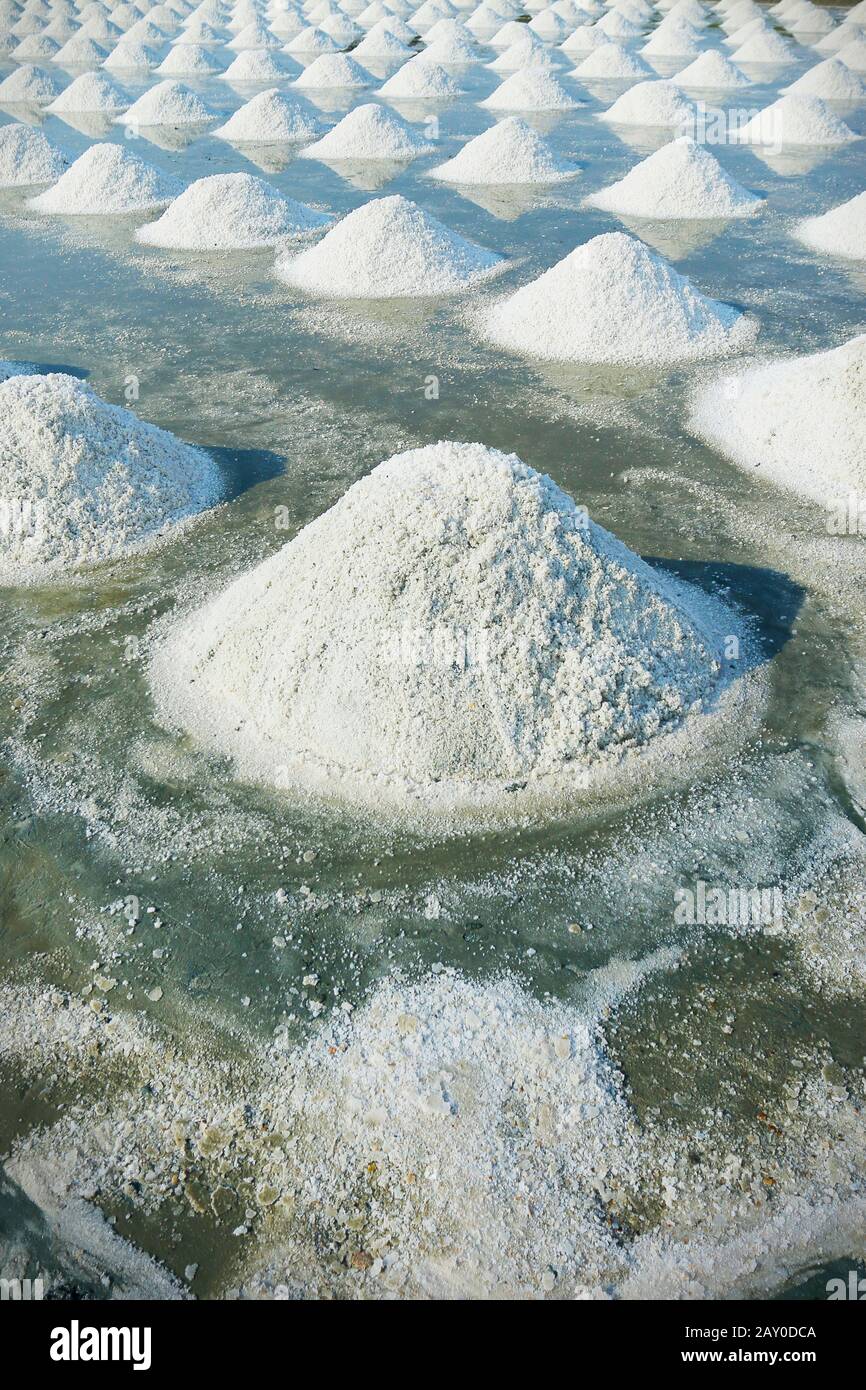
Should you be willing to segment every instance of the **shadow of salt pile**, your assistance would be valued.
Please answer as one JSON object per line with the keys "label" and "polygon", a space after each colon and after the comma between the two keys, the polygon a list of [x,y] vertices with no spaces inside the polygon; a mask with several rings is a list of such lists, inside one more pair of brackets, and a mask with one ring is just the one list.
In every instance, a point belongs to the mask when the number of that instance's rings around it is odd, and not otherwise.
{"label": "shadow of salt pile", "polygon": [[806,589],[783,572],[764,567],[737,564],[732,562],[694,561],[677,561],[645,555],[643,559],[656,570],[668,573],[739,609],[750,622],[758,640],[755,644],[744,644],[739,658],[741,675],[769,662],[788,644],[806,595]]}

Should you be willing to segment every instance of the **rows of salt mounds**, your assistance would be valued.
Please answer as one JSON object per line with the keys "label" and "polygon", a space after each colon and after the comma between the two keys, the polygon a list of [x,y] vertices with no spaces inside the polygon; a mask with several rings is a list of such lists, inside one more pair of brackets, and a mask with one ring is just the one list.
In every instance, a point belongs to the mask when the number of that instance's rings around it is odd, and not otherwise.
{"label": "rows of salt mounds", "polygon": [[730,354],[751,345],[758,332],[758,322],[736,308],[703,295],[650,248],[624,233],[605,233],[580,246],[539,277],[494,306],[483,318],[480,331],[493,343],[514,352],[550,361],[657,366]]}
{"label": "rows of salt mounds", "polygon": [[409,200],[397,195],[371,201],[347,215],[315,246],[297,256],[277,259],[276,275],[287,284],[322,297],[379,299],[447,295],[457,293],[490,277],[506,265],[502,257],[459,236]]}
{"label": "rows of salt mounds", "polygon": [[[645,747],[712,697],[723,673],[705,598],[651,569],[584,514],[553,482],[510,456],[477,444],[439,444],[396,456],[376,468],[276,554],[238,580],[218,598],[179,621],[155,650],[150,673],[160,718],[189,731],[202,746],[232,758],[241,777],[268,782],[291,780],[363,803],[422,798],[453,805],[505,798],[515,782],[572,775]],[[478,640],[466,661],[427,659],[418,635],[445,648],[462,634]]]}
{"label": "rows of salt mounds", "polygon": [[129,554],[167,533],[171,527],[214,505],[224,493],[219,469],[208,454],[141,420],[126,409],[105,403],[82,381],[62,374],[15,375],[0,384],[0,495],[17,501],[29,524],[5,529],[0,546],[0,581],[14,584],[61,577],[75,569]]}
{"label": "rows of salt mounds", "polygon": [[725,219],[751,216],[763,205],[764,199],[748,191],[729,175],[711,152],[688,136],[670,142],[641,162],[622,179],[586,198],[586,204],[622,215],[648,219]]}
{"label": "rows of salt mounds", "polygon": [[67,166],[67,159],[47,138],[42,132],[22,124],[15,123],[0,127],[0,187],[33,187],[52,183],[58,179]]}
{"label": "rows of salt mounds", "polygon": [[866,334],[829,351],[755,367],[712,383],[696,392],[690,408],[689,428],[740,467],[824,505],[847,500],[850,494],[866,491]]}
{"label": "rows of salt mounds", "polygon": [[244,173],[215,174],[197,180],[175,199],[159,219],[136,230],[136,240],[150,245],[187,250],[211,250],[258,249],[276,245],[283,241],[312,235],[331,221],[329,216],[283,195],[263,180]]}
{"label": "rows of salt mounds", "polygon": [[138,157],[117,144],[95,144],[85,151],[48,190],[29,200],[28,207],[44,213],[93,216],[141,213],[164,207],[181,193],[183,186],[179,180],[160,173]]}
{"label": "rows of salt mounds", "polygon": [[434,147],[415,131],[412,126],[384,108],[371,102],[354,108],[324,136],[301,152],[302,157],[331,161],[409,161],[419,156],[433,153]]}
{"label": "rows of salt mounds", "polygon": [[503,185],[545,184],[562,182],[574,178],[579,171],[577,166],[558,157],[549,144],[521,118],[513,116],[502,120],[488,130],[466,143],[455,157],[429,171],[429,177],[450,183],[474,185],[492,184]]}
{"label": "rows of salt mounds", "polygon": [[866,191],[822,215],[804,219],[795,225],[794,232],[796,238],[815,251],[848,259],[866,260]]}

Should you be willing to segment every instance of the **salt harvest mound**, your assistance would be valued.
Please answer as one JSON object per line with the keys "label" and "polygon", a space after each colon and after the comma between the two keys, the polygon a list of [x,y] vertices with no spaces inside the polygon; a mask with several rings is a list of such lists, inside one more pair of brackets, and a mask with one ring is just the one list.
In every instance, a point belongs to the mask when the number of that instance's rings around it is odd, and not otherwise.
{"label": "salt harvest mound", "polygon": [[376,299],[433,296],[456,293],[504,268],[503,258],[459,236],[409,200],[397,195],[370,201],[345,217],[315,246],[296,257],[278,260],[275,269],[285,283],[325,297]]}
{"label": "salt harvest mound", "polygon": [[108,50],[95,42],[79,31],[56,52],[50,61],[58,65],[70,68],[98,68],[108,55]]}
{"label": "salt harvest mound", "polygon": [[607,43],[591,51],[576,68],[574,75],[579,77],[606,80],[616,80],[649,78],[653,76],[652,69],[640,58],[630,53],[620,45],[613,43]]}
{"label": "salt harvest mound", "polygon": [[283,195],[259,178],[243,173],[209,175],[194,182],[175,200],[158,220],[137,229],[136,239],[147,244],[175,249],[204,250],[255,249],[274,245],[286,238],[305,236],[319,229],[330,221],[329,217]]}
{"label": "salt harvest mound", "polygon": [[413,51],[408,44],[391,31],[387,21],[379,21],[365,36],[353,51],[353,56],[362,61],[371,60],[405,60],[411,57]]}
{"label": "salt harvest mound", "polygon": [[258,94],[238,109],[225,124],[214,130],[214,135],[227,141],[239,143],[277,143],[313,140],[319,132],[319,121],[301,102],[289,98],[275,88]]}
{"label": "salt harvest mound", "polygon": [[287,75],[280,59],[269,50],[244,50],[237,55],[226,70],[221,75],[222,80],[237,83],[253,83],[285,80]]}
{"label": "salt harvest mound", "polygon": [[688,423],[690,430],[740,467],[767,478],[782,487],[824,504],[848,500],[850,493],[866,493],[866,412],[863,408],[866,373],[866,334],[829,351],[761,366],[718,380],[700,390],[693,399]]}
{"label": "salt harvest mound", "polygon": [[321,54],[295,80],[294,85],[299,88],[322,90],[333,88],[350,90],[367,86],[371,81],[370,73],[345,53]]}
{"label": "salt harvest mound", "polygon": [[711,91],[737,90],[753,85],[752,79],[727,58],[717,49],[706,51],[670,79],[676,86],[688,89]]}
{"label": "salt harvest mound", "polygon": [[340,120],[324,137],[302,151],[302,157],[331,161],[364,161],[375,160],[408,161],[419,156],[432,153],[434,147],[424,140],[409,124],[381,106],[370,102],[357,107]]}
{"label": "salt harvest mound", "polygon": [[511,456],[477,444],[441,443],[397,455],[378,466],[283,548],[170,629],[154,652],[149,673],[160,718],[234,761],[239,776],[272,784],[310,786],[358,802],[437,800],[450,807],[509,797],[515,782],[576,775],[633,754],[698,710],[720,684],[721,666],[697,593],[653,570],[605,530],[593,523],[553,481]]}
{"label": "salt harvest mound", "polygon": [[200,45],[186,44],[178,44],[171,48],[168,54],[155,70],[161,76],[210,76],[220,71],[220,67],[206,47]]}
{"label": "salt harvest mound", "polygon": [[110,71],[150,71],[156,66],[157,56],[153,51],[142,43],[126,40],[119,43],[102,64],[103,69]]}
{"label": "salt harvest mound", "polygon": [[422,53],[402,65],[379,89],[379,95],[392,99],[407,100],[441,100],[459,95],[461,89],[455,78],[436,62],[429,59]]}
{"label": "salt harvest mound", "polygon": [[752,216],[765,201],[747,190],[728,174],[710,151],[687,136],[675,140],[656,151],[630,171],[623,179],[587,197],[586,204],[625,216],[652,219],[724,219]]}
{"label": "salt harvest mound", "polygon": [[618,98],[608,110],[599,113],[598,119],[609,123],[636,125],[651,127],[677,127],[684,131],[695,128],[697,117],[697,109],[672,82],[664,80],[639,82]]}
{"label": "salt harvest mound", "polygon": [[64,574],[80,566],[98,563],[127,553],[156,538],[169,527],[217,503],[223,490],[218,468],[208,454],[141,420],[127,410],[104,402],[83,381],[61,374],[14,376],[0,384],[0,495],[17,500],[32,524],[5,531],[0,541],[0,579],[8,584]]}
{"label": "salt harvest mound", "polygon": [[790,94],[781,98],[756,114],[748,124],[731,134],[731,139],[737,142],[770,145],[834,145],[846,143],[859,138],[819,97]]}
{"label": "salt harvest mound", "polygon": [[788,93],[799,95],[812,95],[824,100],[851,103],[859,103],[866,100],[866,84],[861,77],[844,63],[833,58],[829,58],[813,67],[784,90]]}
{"label": "salt harvest mound", "polygon": [[7,105],[43,105],[54,99],[60,91],[59,85],[51,75],[43,70],[31,65],[23,65],[15,70],[0,83],[0,103]]}
{"label": "salt harvest mound", "polygon": [[731,306],[706,297],[642,242],[622,233],[606,233],[582,245],[536,279],[501,301],[489,314],[484,327],[485,337],[505,349],[547,360],[566,362],[663,365],[727,354],[747,346],[757,334],[756,324]]}
{"label": "salt harvest mound", "polygon": [[67,165],[67,159],[41,132],[21,123],[14,122],[0,127],[0,187],[21,186],[35,186],[52,183],[62,174]]}
{"label": "salt harvest mound", "polygon": [[861,36],[852,39],[836,52],[836,56],[838,60],[843,62],[854,71],[861,72],[866,72],[866,34],[861,32]]}
{"label": "salt harvest mound", "polygon": [[127,108],[128,100],[102,73],[88,72],[74,79],[45,109],[54,114],[86,112],[114,114]]}
{"label": "salt harvest mound", "polygon": [[466,144],[455,157],[430,171],[430,177],[450,183],[511,185],[556,183],[571,179],[579,172],[578,166],[558,158],[549,144],[520,117],[512,116],[504,119]]}
{"label": "salt harvest mound", "polygon": [[835,256],[858,260],[866,260],[866,191],[822,215],[805,219],[796,224],[793,234],[799,240],[814,250]]}
{"label": "salt harvest mound", "polygon": [[543,69],[533,67],[515,73],[500,84],[491,95],[478,104],[483,107],[494,110],[519,111],[549,111],[574,109],[582,105],[581,101],[571,96],[555,75]]}
{"label": "salt harvest mound", "polygon": [[163,207],[182,191],[182,182],[170,176],[163,175],[119,144],[94,144],[83,153],[51,188],[29,201],[28,206],[43,213],[93,216],[137,213]]}
{"label": "salt harvest mound", "polygon": [[165,80],[150,88],[121,115],[116,118],[117,123],[128,125],[149,126],[167,125],[174,126],[203,124],[211,120],[213,115],[196,94],[177,81]]}
{"label": "salt harvest mound", "polygon": [[797,60],[800,55],[795,45],[772,30],[759,30],[733,51],[732,58],[736,64],[760,64],[779,65],[788,64]]}

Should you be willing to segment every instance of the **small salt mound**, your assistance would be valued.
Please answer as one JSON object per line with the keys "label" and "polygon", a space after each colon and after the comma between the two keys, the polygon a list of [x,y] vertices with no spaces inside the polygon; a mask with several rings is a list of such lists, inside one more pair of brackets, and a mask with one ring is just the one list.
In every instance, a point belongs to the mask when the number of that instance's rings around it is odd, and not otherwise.
{"label": "small salt mound", "polygon": [[125,110],[127,106],[127,99],[111,82],[104,74],[96,72],[82,74],[78,77],[47,106],[47,111],[57,114],[81,112],[96,112],[110,114]]}
{"label": "small salt mound", "polygon": [[212,119],[212,113],[195,93],[176,81],[164,80],[145,92],[123,115],[116,118],[117,122],[126,125],[150,126],[163,125],[177,126],[203,124]]}
{"label": "small salt mound", "polygon": [[554,55],[540,42],[527,33],[524,40],[517,40],[506,49],[493,61],[486,65],[498,74],[523,70],[530,67],[537,68],[555,69],[558,65]]}
{"label": "small salt mound", "polygon": [[486,337],[502,347],[542,359],[567,362],[664,365],[726,354],[746,346],[755,336],[756,326],[735,308],[705,297],[646,245],[623,233],[607,233],[581,245],[537,279],[496,305],[486,322]]}
{"label": "small salt mound", "polygon": [[640,26],[633,23],[627,19],[616,10],[610,10],[603,18],[597,21],[596,27],[610,38],[625,40],[632,40],[641,37],[642,31]]}
{"label": "small salt mound", "polygon": [[718,50],[713,49],[705,52],[670,79],[675,85],[686,89],[712,91],[738,90],[753,85],[752,79]]}
{"label": "small salt mound", "polygon": [[561,52],[571,55],[590,52],[611,42],[610,37],[593,25],[585,25],[576,29],[573,33],[560,47]]}
{"label": "small salt mound", "polygon": [[241,51],[221,76],[224,81],[240,83],[247,82],[271,82],[275,80],[285,80],[287,74],[278,57],[268,50],[250,50]]}
{"label": "small salt mound", "polygon": [[587,197],[587,204],[622,215],[650,219],[724,219],[751,216],[759,209],[764,200],[750,193],[728,174],[710,151],[689,137],[682,137],[662,147],[640,163],[621,180]]}
{"label": "small salt mound", "polygon": [[760,31],[747,40],[732,53],[733,61],[738,64],[748,63],[759,64],[787,64],[797,60],[800,55],[793,44],[774,31]]}
{"label": "small salt mound", "polygon": [[833,350],[753,368],[709,385],[696,394],[691,409],[688,428],[740,467],[769,478],[782,487],[823,503],[847,500],[850,493],[866,493],[866,412],[863,407],[866,372],[866,335],[861,335]]}
{"label": "small salt mound", "polygon": [[[239,776],[285,785],[285,778],[380,806],[383,790],[417,806],[419,794],[459,806],[486,792],[507,801],[515,780],[565,775],[632,754],[697,711],[720,683],[721,662],[697,592],[653,569],[580,510],[554,482],[511,456],[478,444],[440,443],[396,455],[373,470],[284,547],[171,628],[154,653],[149,674],[160,718],[234,761]],[[461,643],[472,655],[430,658],[428,652],[456,652]]]}
{"label": "small salt mound", "polygon": [[411,57],[412,49],[389,29],[386,21],[381,21],[370,30],[353,51],[353,56],[362,61],[369,59],[378,60],[385,59],[404,60]]}
{"label": "small salt mound", "polygon": [[65,43],[54,55],[51,61],[59,65],[71,68],[79,67],[88,68],[99,68],[108,55],[108,51],[86,36],[79,33]]}
{"label": "small salt mound", "polygon": [[834,26],[834,20],[828,13],[814,5],[810,5],[791,26],[791,33],[798,36],[811,36],[824,35],[833,30]]}
{"label": "small salt mound", "polygon": [[692,30],[684,28],[659,29],[640,50],[644,55],[660,58],[669,58],[694,59],[701,53],[701,43]]}
{"label": "small salt mound", "polygon": [[163,175],[119,145],[106,143],[93,145],[81,155],[50,189],[29,201],[28,206],[43,213],[93,216],[142,212],[165,206],[182,191],[183,185],[177,179]]}
{"label": "small salt mound", "polygon": [[6,583],[66,574],[79,566],[91,565],[125,555],[156,539],[171,526],[214,505],[224,492],[218,468],[208,454],[137,418],[128,410],[103,402],[86,383],[63,374],[13,376],[0,385],[0,494],[29,508],[36,525],[11,529],[0,544],[0,574]]}
{"label": "small salt mound", "polygon": [[652,69],[640,58],[630,53],[619,44],[607,43],[595,49],[576,67],[574,75],[583,78],[611,80],[652,78]]}
{"label": "small salt mound", "polygon": [[421,56],[427,61],[446,66],[466,66],[478,62],[478,55],[468,41],[453,35],[444,35],[425,47]]}
{"label": "small salt mound", "polygon": [[0,187],[19,186],[35,186],[52,183],[59,178],[67,166],[67,161],[63,154],[51,144],[42,132],[16,122],[0,127]]}
{"label": "small salt mound", "polygon": [[521,118],[515,116],[504,119],[466,144],[455,157],[430,171],[430,177],[451,183],[512,185],[556,183],[573,178],[579,171],[577,166],[558,158],[549,144]]}
{"label": "small salt mound", "polygon": [[58,95],[60,88],[52,76],[43,70],[31,65],[24,65],[14,71],[0,83],[0,104],[44,105]]}
{"label": "small salt mound", "polygon": [[376,299],[433,296],[456,293],[490,275],[505,265],[503,259],[454,233],[415,204],[398,195],[369,202],[346,216],[315,246],[294,258],[277,261],[276,273],[286,283],[324,297]]}
{"label": "small salt mound", "polygon": [[104,70],[113,71],[151,71],[156,65],[157,59],[155,53],[142,43],[133,41],[122,41],[116,47],[102,65]]}
{"label": "small salt mound", "polygon": [[302,151],[302,157],[332,161],[342,160],[361,161],[377,160],[406,161],[434,152],[434,147],[424,140],[409,124],[379,105],[370,103],[361,105],[349,113],[322,138]]}
{"label": "small salt mound", "polygon": [[851,69],[858,72],[866,72],[866,37],[861,37],[853,40],[837,51],[836,57]]}
{"label": "small salt mound", "polygon": [[598,119],[606,122],[644,126],[694,128],[697,120],[697,109],[672,82],[664,80],[640,82],[626,92],[606,111],[599,114]]}
{"label": "small salt mound", "polygon": [[386,97],[407,100],[441,100],[459,95],[461,90],[456,80],[442,67],[422,54],[411,59],[400,67],[379,89],[379,94]]}
{"label": "small salt mound", "polygon": [[570,31],[570,27],[566,21],[550,7],[538,14],[530,23],[529,27],[543,39],[553,42],[561,42]]}
{"label": "small salt mound", "polygon": [[866,191],[823,215],[805,219],[796,224],[793,235],[806,245],[815,250],[836,256],[858,260],[866,260]]}
{"label": "small salt mound", "polygon": [[536,67],[515,73],[500,84],[491,95],[478,104],[483,107],[494,110],[519,111],[573,110],[582,105],[580,101],[571,96],[559,80],[550,72]]}
{"label": "small salt mound", "polygon": [[349,56],[341,53],[319,55],[294,82],[295,87],[322,90],[331,88],[338,89],[359,89],[371,84],[371,74]]}
{"label": "small salt mound", "polygon": [[208,76],[220,71],[219,65],[210,54],[209,50],[202,46],[189,44],[180,44],[171,48],[166,58],[156,67],[156,72],[163,76]]}
{"label": "small salt mound", "polygon": [[816,65],[784,90],[791,94],[816,96],[824,100],[858,103],[866,100],[866,85],[856,72],[837,59],[830,58]]}
{"label": "small salt mound", "polygon": [[315,27],[311,27],[303,30],[284,46],[284,51],[291,55],[306,55],[330,54],[339,52],[341,45],[327,33]]}
{"label": "small salt mound", "polygon": [[279,48],[279,42],[265,25],[257,21],[245,25],[226,46],[229,50],[238,51],[246,49],[269,48]]}
{"label": "small salt mound", "polygon": [[225,124],[214,130],[214,135],[227,141],[241,143],[277,143],[313,140],[319,132],[319,122],[305,106],[274,89],[259,94],[236,111]]}
{"label": "small salt mound", "polygon": [[282,195],[263,180],[244,173],[212,175],[195,181],[175,200],[158,220],[137,229],[135,239],[147,244],[174,249],[205,250],[256,249],[274,245],[284,239],[305,236],[319,229],[330,221],[329,217]]}
{"label": "small salt mound", "polygon": [[860,138],[817,97],[789,94],[758,113],[746,126],[732,133],[732,140],[747,143],[774,145],[833,145],[845,143]]}
{"label": "small salt mound", "polygon": [[33,34],[22,40],[14,49],[11,56],[16,62],[51,59],[61,46],[49,37]]}

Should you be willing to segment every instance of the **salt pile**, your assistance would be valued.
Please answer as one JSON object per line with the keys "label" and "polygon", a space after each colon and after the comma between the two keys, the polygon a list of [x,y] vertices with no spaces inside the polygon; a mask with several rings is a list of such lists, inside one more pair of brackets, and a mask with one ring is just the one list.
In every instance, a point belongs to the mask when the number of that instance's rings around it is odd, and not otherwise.
{"label": "salt pile", "polygon": [[405,198],[396,196],[371,201],[344,217],[316,246],[296,257],[279,260],[275,266],[278,276],[286,283],[325,297],[383,299],[387,298],[435,296],[456,293],[493,274],[505,264],[501,257],[462,238]]}
{"label": "salt pile", "polygon": [[362,62],[368,59],[381,60],[404,60],[412,57],[412,49],[389,28],[387,21],[379,21],[365,36],[353,51],[353,56]]}
{"label": "salt pile", "polygon": [[599,30],[593,25],[584,25],[576,29],[560,46],[560,51],[569,55],[576,55],[590,52],[596,48],[606,45],[611,41],[608,35]]}
{"label": "salt pile", "polygon": [[142,43],[130,41],[124,41],[118,44],[102,65],[103,69],[110,71],[151,71],[156,65],[157,59],[155,53]]}
{"label": "salt pile", "polygon": [[607,14],[598,20],[595,27],[609,37],[628,41],[641,37],[642,31],[640,26],[631,22],[615,10],[609,10]]}
{"label": "salt pile", "polygon": [[322,138],[302,152],[302,157],[325,160],[348,160],[359,161],[378,160],[407,161],[419,156],[432,153],[435,148],[424,140],[409,124],[379,105],[368,103],[357,107],[347,115]]}
{"label": "salt pile", "polygon": [[56,114],[82,112],[93,112],[113,114],[126,109],[129,100],[102,73],[92,72],[81,75],[70,83],[46,108],[50,112]]}
{"label": "salt pile", "polygon": [[77,33],[55,53],[51,61],[61,66],[72,68],[98,68],[108,55],[108,51],[81,33]]}
{"label": "salt pile", "polygon": [[194,250],[256,249],[274,245],[284,239],[308,235],[329,222],[329,217],[282,195],[261,179],[242,173],[212,175],[195,181],[175,200],[158,220],[137,229],[136,239],[147,244],[175,249]]}
{"label": "salt pile", "polygon": [[606,80],[639,79],[653,77],[652,69],[640,58],[630,53],[620,45],[613,43],[607,43],[593,50],[575,69],[574,75],[581,78],[590,78]]}
{"label": "salt pile", "polygon": [[830,58],[812,68],[784,90],[788,93],[799,95],[813,95],[824,100],[851,103],[859,103],[866,100],[866,84],[855,71],[836,59]]}
{"label": "salt pile", "polygon": [[322,90],[331,88],[340,89],[353,89],[365,87],[370,84],[371,76],[369,72],[347,55],[340,53],[334,54],[322,54],[311,63],[294,82],[295,87]]}
{"label": "salt pile", "polygon": [[800,55],[793,44],[774,31],[760,30],[733,51],[733,61],[738,64],[787,64],[797,60]]}
{"label": "salt pile", "polygon": [[60,177],[67,165],[67,161],[63,154],[51,144],[42,132],[16,122],[0,127],[0,187],[21,186],[35,186],[52,183]]}
{"label": "salt pile", "polygon": [[641,50],[643,54],[654,57],[667,58],[695,59],[701,53],[701,44],[693,29],[686,26],[664,28],[660,26]]}
{"label": "salt pile", "polygon": [[314,114],[298,101],[287,97],[274,88],[257,95],[237,110],[226,123],[215,130],[214,135],[225,140],[238,143],[277,143],[313,140],[319,132],[319,124]]}
{"label": "salt pile", "polygon": [[185,44],[172,47],[167,56],[156,68],[156,72],[163,76],[209,76],[220,71],[220,67],[205,47],[197,45]]}
{"label": "salt pile", "polygon": [[610,123],[663,127],[678,127],[684,130],[695,128],[698,114],[697,109],[672,82],[664,80],[656,80],[638,83],[618,98],[608,110],[599,114],[598,119]]}
{"label": "salt pile", "polygon": [[486,319],[485,336],[503,348],[543,359],[566,362],[661,365],[716,356],[739,350],[755,338],[757,326],[735,308],[704,296],[646,245],[623,233],[607,233],[581,245],[545,273],[498,304]]}
{"label": "salt pile", "polygon": [[182,191],[183,186],[177,179],[163,175],[119,144],[94,144],[83,153],[49,190],[30,200],[28,206],[43,213],[93,216],[142,212],[165,206]]}
{"label": "salt pile", "polygon": [[301,55],[308,56],[334,53],[340,50],[341,45],[337,42],[327,33],[320,29],[314,27],[310,27],[303,30],[284,46],[284,51],[290,55]]}
{"label": "salt pile", "polygon": [[621,180],[587,197],[587,204],[625,216],[652,219],[724,219],[751,216],[759,209],[764,200],[749,192],[728,174],[713,155],[690,137],[682,137],[662,147],[640,163]]}
{"label": "salt pile", "polygon": [[[721,668],[697,593],[652,569],[583,513],[550,479],[510,456],[477,444],[442,443],[397,455],[381,464],[277,553],[235,581],[225,592],[175,625],[156,649],[149,672],[160,718],[233,760],[240,776],[272,783],[279,774],[358,801],[379,803],[385,789],[400,800],[421,795],[454,806],[496,796],[506,802],[514,780],[562,776],[627,756],[676,726],[715,691]],[[472,654],[466,661],[425,659],[425,652],[456,645],[462,637]]]}
{"label": "salt pile", "polygon": [[41,61],[52,58],[59,49],[60,45],[47,36],[32,34],[16,45],[12,52],[11,56],[16,62]]}
{"label": "salt pile", "polygon": [[120,116],[116,118],[117,122],[126,125],[151,126],[164,125],[177,126],[203,124],[212,119],[212,113],[194,93],[177,81],[164,80],[147,91]]}
{"label": "salt pile", "polygon": [[866,372],[866,334],[829,351],[754,368],[715,382],[699,391],[692,403],[689,428],[740,467],[770,478],[778,485],[824,504],[847,500],[851,493],[866,493],[866,412],[863,407]]}
{"label": "salt pile", "polygon": [[578,166],[558,158],[547,141],[519,117],[513,116],[504,119],[466,144],[455,157],[430,171],[430,177],[451,183],[515,185],[556,183],[572,178],[579,172]]}
{"label": "salt pile", "polygon": [[866,260],[866,191],[822,215],[805,219],[797,223],[794,229],[795,237],[814,250],[831,255],[858,260]]}
{"label": "salt pile", "polygon": [[499,85],[492,94],[478,104],[492,110],[521,111],[547,111],[575,109],[583,104],[572,97],[559,80],[551,73],[539,68],[530,68],[515,73]]}
{"label": "salt pile", "polygon": [[675,85],[688,89],[712,91],[736,90],[753,85],[749,77],[718,50],[708,50],[670,79]]}
{"label": "salt pile", "polygon": [[851,69],[858,72],[866,72],[866,35],[853,39],[837,51],[836,55],[837,59],[843,62]]}
{"label": "salt pile", "polygon": [[91,565],[123,555],[152,540],[169,527],[217,503],[223,490],[219,472],[209,455],[144,422],[125,409],[105,403],[83,381],[61,374],[15,376],[0,384],[0,494],[29,505],[36,524],[5,532],[0,543],[0,574],[7,583],[41,577],[62,576],[79,566]]}
{"label": "salt pile", "polygon": [[454,97],[460,93],[459,84],[442,66],[420,54],[402,65],[379,89],[379,94],[390,99],[417,100],[439,100]]}
{"label": "salt pile", "polygon": [[747,125],[732,133],[731,139],[743,143],[774,145],[833,145],[845,143],[860,138],[817,97],[790,94],[781,98],[755,115]]}
{"label": "salt pile", "polygon": [[504,50],[488,66],[497,73],[516,71],[530,66],[552,68],[557,66],[556,60],[543,43],[524,28],[522,37],[517,39]]}
{"label": "salt pile", "polygon": [[422,55],[427,62],[432,61],[445,66],[465,66],[476,63],[478,59],[478,55],[467,39],[462,39],[455,35],[442,35],[433,42],[428,44],[425,48]]}
{"label": "salt pile", "polygon": [[58,95],[60,88],[52,76],[43,70],[31,65],[25,65],[16,69],[0,83],[0,103],[11,105],[44,105],[52,100]]}
{"label": "salt pile", "polygon": [[271,82],[275,80],[285,80],[286,72],[278,57],[268,50],[245,50],[237,55],[226,70],[221,75],[223,80],[236,83],[253,82]]}

